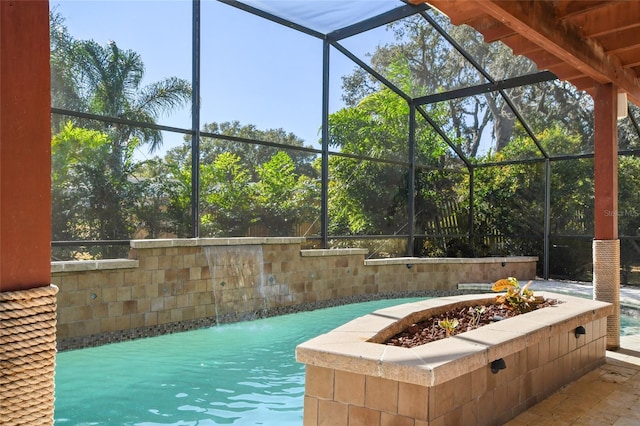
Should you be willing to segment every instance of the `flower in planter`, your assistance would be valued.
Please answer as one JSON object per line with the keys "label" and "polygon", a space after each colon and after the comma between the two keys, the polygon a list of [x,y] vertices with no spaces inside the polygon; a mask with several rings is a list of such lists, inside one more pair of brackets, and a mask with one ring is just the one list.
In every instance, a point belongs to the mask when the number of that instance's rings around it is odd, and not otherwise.
{"label": "flower in planter", "polygon": [[480,325],[480,321],[482,317],[482,314],[485,312],[486,308],[485,306],[478,306],[474,307],[469,307],[469,311],[472,316],[472,320],[470,322],[470,326],[473,327],[477,327]]}
{"label": "flower in planter", "polygon": [[497,280],[493,285],[491,289],[495,292],[506,290],[506,293],[503,294],[496,297],[496,302],[505,306],[509,309],[513,310],[519,313],[523,313],[531,311],[534,307],[537,300],[532,291],[528,289],[532,281],[529,281],[525,286],[521,288],[517,279],[513,277],[507,277],[509,278]]}
{"label": "flower in planter", "polygon": [[438,324],[441,328],[445,329],[446,335],[446,337],[449,337],[454,332],[455,328],[459,325],[459,321],[455,318],[450,320],[451,319],[447,318],[446,319],[439,321]]}

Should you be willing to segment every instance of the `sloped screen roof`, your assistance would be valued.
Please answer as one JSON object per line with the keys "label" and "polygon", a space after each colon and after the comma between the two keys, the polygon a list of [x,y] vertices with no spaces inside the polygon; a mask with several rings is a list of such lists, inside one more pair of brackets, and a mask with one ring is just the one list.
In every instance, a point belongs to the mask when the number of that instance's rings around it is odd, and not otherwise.
{"label": "sloped screen roof", "polygon": [[319,33],[326,34],[358,23],[386,12],[405,4],[398,0],[352,0],[348,2],[331,0],[244,0],[242,1],[226,1],[230,4],[240,3],[268,13]]}
{"label": "sloped screen roof", "polygon": [[525,2],[432,0],[354,0],[350,1],[318,0],[219,0],[225,3],[247,10],[290,26],[305,30],[319,37],[352,27],[359,27],[363,22],[410,4],[417,5],[427,3],[444,12],[456,26],[465,23],[483,33],[487,42],[501,40],[511,47],[516,54],[523,54],[537,63],[539,69],[550,69],[561,79],[569,81],[581,90],[591,91],[594,82],[611,81],[628,94],[632,102],[638,104],[640,98],[638,37],[640,1],[576,1],[570,0]]}

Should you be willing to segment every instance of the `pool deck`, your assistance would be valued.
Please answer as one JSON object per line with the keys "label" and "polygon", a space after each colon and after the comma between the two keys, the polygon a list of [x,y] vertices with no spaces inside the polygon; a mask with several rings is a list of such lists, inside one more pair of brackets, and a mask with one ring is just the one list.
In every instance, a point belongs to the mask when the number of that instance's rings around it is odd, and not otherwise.
{"label": "pool deck", "polygon": [[[640,335],[621,336],[620,342],[621,348],[615,351],[607,351],[605,364],[574,382],[564,387],[506,424],[510,426],[535,425],[551,425],[555,426],[570,425],[640,425]],[[592,286],[576,283],[545,281],[534,281],[530,287],[535,290],[542,290],[561,293],[592,295]],[[640,307],[640,289],[625,287],[620,292],[622,305]]]}

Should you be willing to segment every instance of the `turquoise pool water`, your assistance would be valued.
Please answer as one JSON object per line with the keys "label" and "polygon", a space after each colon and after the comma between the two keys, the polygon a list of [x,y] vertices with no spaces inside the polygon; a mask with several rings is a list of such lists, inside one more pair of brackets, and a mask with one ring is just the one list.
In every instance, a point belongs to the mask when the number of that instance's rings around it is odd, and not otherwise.
{"label": "turquoise pool water", "polygon": [[317,335],[328,331],[352,319],[381,308],[421,299],[419,298],[373,301],[197,330],[73,351],[58,353],[56,375],[55,425],[269,425],[274,426],[301,425],[304,388],[304,366],[295,361],[295,346]]}
{"label": "turquoise pool water", "polygon": [[[367,302],[246,322],[79,350],[59,353],[57,357],[56,378],[55,425],[225,425],[269,425],[274,426],[301,425],[304,388],[304,366],[296,363],[294,351],[297,345],[317,335],[328,331],[352,319],[383,307],[419,300],[412,298]],[[640,333],[640,321],[624,316],[621,322],[623,334]]]}

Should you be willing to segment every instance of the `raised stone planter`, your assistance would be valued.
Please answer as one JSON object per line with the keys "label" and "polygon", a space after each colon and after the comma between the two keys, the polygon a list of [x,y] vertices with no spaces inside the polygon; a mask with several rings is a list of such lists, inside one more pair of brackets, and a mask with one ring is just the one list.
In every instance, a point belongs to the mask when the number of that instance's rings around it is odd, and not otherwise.
{"label": "raised stone planter", "polygon": [[[442,425],[447,424],[482,425],[501,424],[542,400],[562,386],[575,380],[605,362],[607,317],[612,311],[612,304],[545,292],[535,292],[539,296],[558,299],[563,303],[497,322],[472,331],[410,349],[380,344],[399,331],[420,320],[454,308],[490,303],[496,294],[472,295],[432,299],[383,309],[352,321],[330,332],[298,345],[296,352],[297,361],[306,364],[304,426],[321,425]],[[492,361],[503,360],[506,368],[492,371]],[[584,327],[585,334],[576,334],[576,327]]]}

